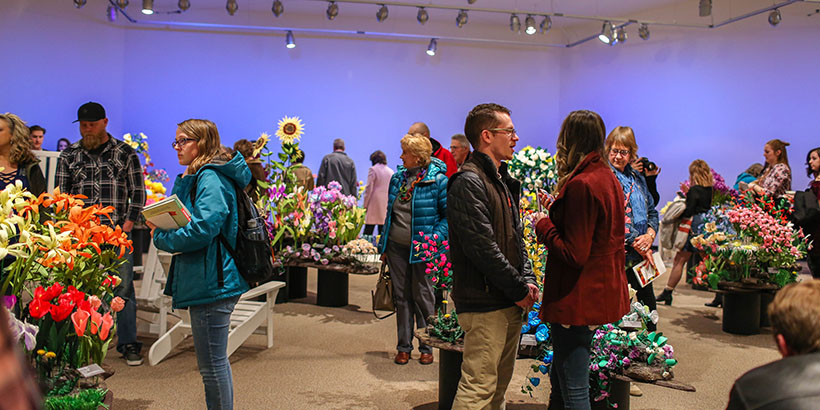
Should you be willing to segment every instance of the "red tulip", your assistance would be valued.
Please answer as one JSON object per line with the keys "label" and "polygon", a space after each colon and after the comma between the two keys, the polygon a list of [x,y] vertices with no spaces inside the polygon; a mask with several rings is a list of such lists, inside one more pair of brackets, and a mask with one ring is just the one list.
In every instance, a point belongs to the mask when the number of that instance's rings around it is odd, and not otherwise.
{"label": "red tulip", "polygon": [[90,315],[87,311],[78,310],[71,315],[71,319],[73,323],[76,335],[80,337],[84,335],[85,330],[87,326]]}
{"label": "red tulip", "polygon": [[55,322],[60,322],[66,319],[71,313],[74,309],[74,305],[69,303],[60,303],[59,305],[55,304],[50,306],[50,311],[52,318]]}
{"label": "red tulip", "polygon": [[63,290],[63,286],[59,283],[56,282],[50,286],[45,292],[44,298],[49,301],[57,297],[61,294]]}
{"label": "red tulip", "polygon": [[45,289],[41,286],[39,286],[35,289],[34,294],[34,299],[41,299],[43,298],[45,294]]}
{"label": "red tulip", "polygon": [[29,305],[29,309],[30,315],[34,318],[39,319],[45,316],[49,311],[52,305],[47,301],[40,298],[34,298]]}

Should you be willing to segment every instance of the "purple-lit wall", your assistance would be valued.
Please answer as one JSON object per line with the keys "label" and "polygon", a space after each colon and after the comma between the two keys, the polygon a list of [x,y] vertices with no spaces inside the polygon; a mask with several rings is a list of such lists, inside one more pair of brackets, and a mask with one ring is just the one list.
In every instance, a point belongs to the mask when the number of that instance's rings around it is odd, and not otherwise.
{"label": "purple-lit wall", "polygon": [[737,23],[708,31],[653,28],[649,42],[633,36],[624,45],[609,47],[597,41],[589,42],[562,56],[560,106],[562,115],[574,109],[587,108],[595,110],[602,115],[609,131],[620,125],[633,127],[639,147],[639,155],[648,157],[662,168],[658,181],[662,205],[672,199],[680,182],[688,178],[688,165],[696,158],[704,159],[733,186],[737,175],[754,162],[764,163],[763,146],[769,139],[778,138],[791,143],[787,150],[793,171],[793,189],[804,190],[809,181],[805,173],[805,156],[809,149],[820,146],[820,122],[816,121],[820,110],[818,72],[820,65],[820,19],[787,18],[777,27],[769,27],[764,14]]}
{"label": "purple-lit wall", "polygon": [[628,125],[635,129],[641,152],[662,166],[660,182],[663,203],[671,198],[692,159],[704,158],[732,184],[736,175],[752,162],[761,161],[763,142],[776,136],[792,143],[789,149],[797,189],[808,182],[801,168],[807,148],[820,145],[820,126],[815,118],[818,109],[820,52],[818,19],[788,17],[776,28],[768,27],[764,15],[711,31],[653,28],[651,41],[642,41],[633,34],[624,46],[607,47],[595,41],[568,50],[481,46],[440,42],[438,55],[430,59],[424,52],[427,41],[403,42],[366,38],[327,38],[297,34],[297,49],[285,49],[282,36],[154,30],[104,22],[102,2],[92,2],[78,11],[67,1],[3,0],[0,6],[0,35],[6,38],[0,90],[0,111],[10,111],[47,128],[46,147],[51,147],[59,137],[79,138],[74,118],[78,105],[94,99],[107,107],[112,135],[141,131],[148,135],[154,162],[173,175],[181,171],[170,144],[177,123],[190,117],[209,118],[218,124],[224,143],[274,132],[277,120],[286,115],[299,115],[307,126],[302,146],[307,152],[306,164],[316,172],[322,156],[330,151],[333,138],[344,138],[357,165],[360,180],[365,180],[371,151],[383,149],[392,168],[400,161],[398,140],[413,121],[427,121],[435,137],[448,147],[451,134],[462,131],[464,117],[473,105],[491,100],[510,107],[523,145],[540,145],[554,152],[555,137],[566,113],[584,107],[601,113],[609,127]]}

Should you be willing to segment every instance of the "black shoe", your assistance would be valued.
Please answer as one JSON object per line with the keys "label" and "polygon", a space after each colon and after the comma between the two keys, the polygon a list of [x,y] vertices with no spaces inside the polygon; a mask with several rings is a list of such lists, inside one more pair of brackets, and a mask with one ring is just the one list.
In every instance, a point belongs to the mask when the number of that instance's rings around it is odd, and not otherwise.
{"label": "black shoe", "polygon": [[143,358],[139,352],[139,346],[136,344],[130,344],[125,346],[123,356],[125,359],[128,366],[139,366],[143,364]]}
{"label": "black shoe", "polygon": [[668,289],[664,289],[661,294],[657,295],[656,297],[656,301],[659,302],[665,302],[666,305],[672,305],[673,296],[672,293],[673,291]]}
{"label": "black shoe", "polygon": [[705,302],[705,306],[712,307],[722,307],[723,298],[721,294],[717,294],[713,300],[712,302],[706,303]]}

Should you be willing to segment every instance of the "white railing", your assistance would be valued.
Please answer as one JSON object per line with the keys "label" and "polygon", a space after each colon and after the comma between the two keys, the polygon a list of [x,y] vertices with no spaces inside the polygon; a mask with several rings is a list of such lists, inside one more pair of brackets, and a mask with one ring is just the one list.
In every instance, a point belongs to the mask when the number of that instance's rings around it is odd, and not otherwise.
{"label": "white railing", "polygon": [[33,152],[40,161],[39,165],[46,179],[46,192],[53,192],[56,182],[56,176],[57,162],[60,152],[58,151],[42,151],[34,150]]}

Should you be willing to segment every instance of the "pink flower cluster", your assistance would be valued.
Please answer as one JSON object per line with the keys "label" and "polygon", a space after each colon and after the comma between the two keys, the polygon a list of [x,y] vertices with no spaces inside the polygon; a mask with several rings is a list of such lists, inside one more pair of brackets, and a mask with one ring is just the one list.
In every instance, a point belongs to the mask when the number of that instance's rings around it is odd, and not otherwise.
{"label": "pink flower cluster", "polygon": [[418,256],[426,262],[425,274],[430,277],[434,287],[449,290],[452,282],[451,265],[446,254],[449,250],[449,245],[447,240],[439,241],[439,237],[437,234],[429,235],[424,235],[422,231],[418,233],[423,236],[423,242],[414,241],[414,248]]}
{"label": "pink flower cluster", "polygon": [[[754,239],[759,239],[761,248],[766,252],[787,252],[794,256],[799,257],[801,254],[800,250],[793,244],[795,239],[793,230],[790,225],[783,224],[768,213],[763,211],[758,205],[752,205],[752,208],[738,207],[727,211],[730,222],[736,225],[741,236],[750,237]],[[802,231],[798,233],[798,237],[802,236]]]}

